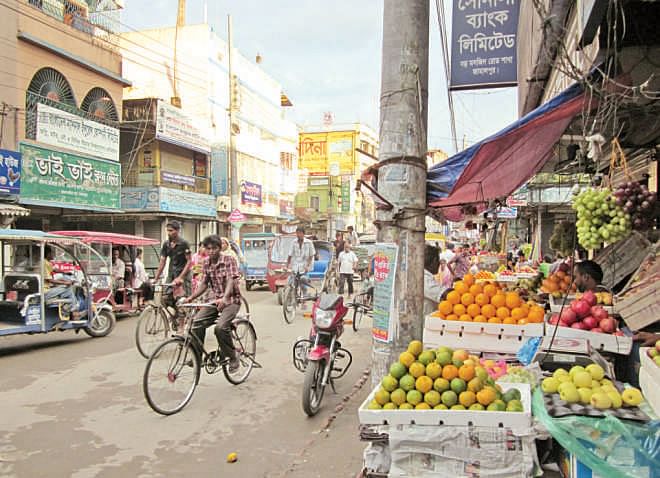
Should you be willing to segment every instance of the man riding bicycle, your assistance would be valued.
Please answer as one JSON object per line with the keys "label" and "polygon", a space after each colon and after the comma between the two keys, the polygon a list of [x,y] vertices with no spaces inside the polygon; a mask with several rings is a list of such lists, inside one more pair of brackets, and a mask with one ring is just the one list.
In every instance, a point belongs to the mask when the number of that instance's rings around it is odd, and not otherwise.
{"label": "man riding bicycle", "polygon": [[[155,276],[154,282],[158,282],[165,267],[168,257],[170,261],[166,281],[173,284],[174,289],[178,289],[183,288],[183,295],[187,295],[191,293],[191,284],[190,271],[192,267],[191,252],[188,242],[180,236],[181,223],[175,220],[167,222],[166,227],[168,238],[163,244],[161,249],[159,266]],[[166,295],[168,296],[168,302],[173,302],[174,297],[179,295],[179,290],[169,290]]]}
{"label": "man riding bicycle", "polygon": [[[287,263],[287,268],[291,270],[293,274],[300,273],[300,282],[304,293],[311,283],[306,274],[312,270],[314,258],[316,253],[313,242],[305,237],[305,231],[302,226],[298,226],[296,231],[297,240],[293,243],[289,252]],[[290,284],[294,278],[291,276]]]}
{"label": "man riding bicycle", "polygon": [[238,281],[240,276],[236,260],[231,256],[221,254],[221,238],[216,235],[210,235],[205,238],[202,243],[207,252],[207,257],[202,264],[202,277],[198,289],[189,297],[183,300],[184,303],[189,303],[202,296],[210,286],[215,306],[202,307],[194,317],[192,333],[204,344],[206,328],[215,322],[214,332],[223,357],[229,359],[229,371],[235,371],[240,365],[231,337],[231,325],[240,308],[241,298]]}

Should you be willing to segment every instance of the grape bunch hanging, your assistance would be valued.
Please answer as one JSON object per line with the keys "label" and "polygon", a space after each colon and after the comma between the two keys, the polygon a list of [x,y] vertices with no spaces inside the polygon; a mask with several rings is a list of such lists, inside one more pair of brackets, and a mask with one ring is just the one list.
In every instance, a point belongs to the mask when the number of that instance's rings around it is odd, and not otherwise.
{"label": "grape bunch hanging", "polygon": [[624,212],[628,213],[631,217],[633,229],[641,231],[647,230],[651,228],[653,219],[656,199],[656,194],[648,189],[647,187],[636,182],[631,181],[620,186],[614,193],[616,205],[623,208]]}
{"label": "grape bunch hanging", "polygon": [[588,188],[575,197],[572,208],[577,211],[577,220],[576,224],[579,244],[588,249],[599,249],[604,242],[612,243],[624,238],[630,234],[632,222],[630,214],[625,211],[623,207],[617,204],[617,199],[609,189],[600,189]]}

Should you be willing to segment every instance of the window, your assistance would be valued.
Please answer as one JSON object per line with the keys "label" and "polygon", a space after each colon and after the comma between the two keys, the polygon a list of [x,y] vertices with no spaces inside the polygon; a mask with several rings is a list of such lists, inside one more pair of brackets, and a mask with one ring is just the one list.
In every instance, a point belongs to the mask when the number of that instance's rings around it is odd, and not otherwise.
{"label": "window", "polygon": [[310,208],[315,210],[317,212],[321,211],[320,210],[320,197],[318,196],[311,196],[310,199]]}

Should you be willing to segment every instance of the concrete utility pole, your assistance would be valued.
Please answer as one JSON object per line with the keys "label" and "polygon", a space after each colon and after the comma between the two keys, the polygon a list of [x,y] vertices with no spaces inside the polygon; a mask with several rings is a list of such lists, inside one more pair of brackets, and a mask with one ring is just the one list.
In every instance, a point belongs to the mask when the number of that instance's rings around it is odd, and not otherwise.
{"label": "concrete utility pole", "polygon": [[[239,197],[238,174],[237,156],[235,140],[234,123],[234,112],[238,107],[236,95],[238,86],[235,82],[233,71],[232,21],[230,14],[227,17],[228,51],[228,69],[229,101],[229,109],[228,113],[229,119],[229,127],[228,136],[229,141],[228,148],[228,156],[230,168],[230,188],[231,186],[230,196],[231,212],[239,207]],[[231,237],[235,242],[239,241],[240,228],[232,224],[231,231]]]}
{"label": "concrete utility pole", "polygon": [[388,366],[413,339],[422,339],[424,286],[423,275],[426,196],[426,177],[429,30],[429,0],[384,0],[382,75],[380,110],[380,128],[378,192],[394,205],[392,210],[381,209],[377,210],[378,242],[391,242],[399,244],[399,251],[395,283],[394,307],[390,318],[396,321],[395,334],[392,343],[384,344],[374,341],[373,355],[372,380],[376,381],[386,374]]}

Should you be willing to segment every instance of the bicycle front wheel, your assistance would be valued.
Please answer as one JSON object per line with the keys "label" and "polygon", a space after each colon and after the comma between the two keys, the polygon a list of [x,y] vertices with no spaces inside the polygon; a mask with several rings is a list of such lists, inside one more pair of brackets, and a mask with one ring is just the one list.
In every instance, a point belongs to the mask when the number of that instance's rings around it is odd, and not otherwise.
{"label": "bicycle front wheel", "polygon": [[141,313],[136,326],[135,337],[136,345],[139,352],[144,358],[149,358],[157,347],[168,338],[170,330],[170,325],[162,309],[152,306],[147,306]]}
{"label": "bicycle front wheel", "polygon": [[183,338],[177,337],[163,343],[156,349],[147,362],[143,378],[143,390],[145,398],[152,409],[158,413],[165,415],[172,415],[182,410],[192,397],[199,380],[201,366],[199,358],[192,345]]}
{"label": "bicycle front wheel", "polygon": [[296,311],[296,289],[292,286],[287,286],[284,291],[283,298],[283,313],[285,321],[290,324],[292,323],[295,317]]}
{"label": "bicycle front wheel", "polygon": [[254,366],[254,362],[256,355],[256,333],[252,324],[247,320],[239,320],[234,323],[231,335],[234,347],[238,356],[239,365],[237,369],[232,370],[226,362],[223,365],[223,372],[227,380],[232,384],[237,385],[244,382],[248,377]]}
{"label": "bicycle front wheel", "polygon": [[356,332],[357,332],[364,313],[364,310],[358,305],[353,305],[353,320],[352,327],[355,333]]}

